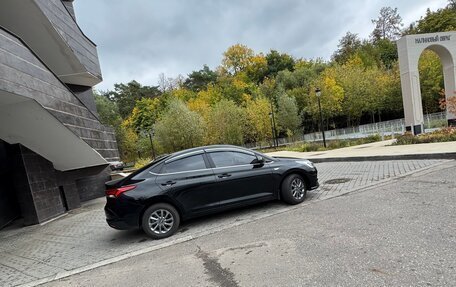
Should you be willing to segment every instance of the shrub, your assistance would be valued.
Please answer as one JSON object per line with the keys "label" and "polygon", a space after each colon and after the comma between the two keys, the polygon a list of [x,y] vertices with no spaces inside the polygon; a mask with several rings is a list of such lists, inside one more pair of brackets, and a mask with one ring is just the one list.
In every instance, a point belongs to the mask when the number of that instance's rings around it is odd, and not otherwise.
{"label": "shrub", "polygon": [[136,160],[133,168],[135,169],[139,169],[148,164],[152,161],[151,160],[150,158],[140,158]]}
{"label": "shrub", "polygon": [[411,144],[428,143],[441,142],[456,141],[456,127],[448,127],[429,133],[422,134],[415,136],[409,132],[408,132],[403,135],[398,137],[394,145],[404,145]]}

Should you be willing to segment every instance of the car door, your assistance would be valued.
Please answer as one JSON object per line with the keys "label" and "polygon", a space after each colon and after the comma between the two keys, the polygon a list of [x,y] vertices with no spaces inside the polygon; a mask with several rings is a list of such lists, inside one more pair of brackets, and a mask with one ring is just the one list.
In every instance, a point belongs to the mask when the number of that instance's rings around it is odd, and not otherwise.
{"label": "car door", "polygon": [[215,177],[211,168],[210,168],[203,150],[199,152],[191,154],[187,154],[181,157],[175,158],[165,161],[163,168],[157,176],[156,183],[170,196],[179,203],[186,213],[192,214],[202,212],[216,207],[218,203],[218,199],[213,193],[213,188],[216,183]]}
{"label": "car door", "polygon": [[207,151],[210,160],[214,167],[213,169],[217,180],[216,191],[220,199],[220,205],[223,206],[235,204],[248,201],[254,201],[273,197],[273,180],[271,170],[267,164],[253,164],[257,159],[256,155],[252,152],[241,150],[230,150],[216,149]]}

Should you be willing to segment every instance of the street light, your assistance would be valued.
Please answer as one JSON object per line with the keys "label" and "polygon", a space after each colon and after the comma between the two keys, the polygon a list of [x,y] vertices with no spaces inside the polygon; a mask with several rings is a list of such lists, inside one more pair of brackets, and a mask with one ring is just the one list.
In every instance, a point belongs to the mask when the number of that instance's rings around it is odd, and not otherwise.
{"label": "street light", "polygon": [[320,88],[316,88],[315,91],[317,97],[319,110],[320,118],[320,130],[322,133],[324,147],[326,148],[326,144],[325,135],[323,127],[323,121],[321,105],[320,100],[321,95],[321,91]]}

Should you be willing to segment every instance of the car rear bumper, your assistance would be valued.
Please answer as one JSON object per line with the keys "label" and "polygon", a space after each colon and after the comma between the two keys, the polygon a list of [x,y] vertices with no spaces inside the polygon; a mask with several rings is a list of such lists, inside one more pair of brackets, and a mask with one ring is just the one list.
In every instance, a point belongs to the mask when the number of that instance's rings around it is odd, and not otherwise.
{"label": "car rear bumper", "polygon": [[110,204],[106,204],[105,208],[104,209],[106,217],[106,221],[109,226],[115,229],[121,230],[125,230],[134,229],[139,227],[139,213],[127,214],[129,215],[122,216],[117,212],[116,212],[108,206]]}

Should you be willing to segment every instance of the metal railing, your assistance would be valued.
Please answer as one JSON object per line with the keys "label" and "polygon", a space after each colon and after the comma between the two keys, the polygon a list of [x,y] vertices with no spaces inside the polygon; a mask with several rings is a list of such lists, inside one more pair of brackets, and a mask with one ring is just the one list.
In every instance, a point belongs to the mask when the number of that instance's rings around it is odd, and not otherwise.
{"label": "metal railing", "polygon": [[[354,127],[324,131],[326,139],[344,139],[363,138],[374,134],[385,135],[405,134],[405,119],[397,119],[394,120],[362,125]],[[447,124],[445,111],[444,112],[429,114],[424,115],[424,128],[428,130],[445,126]],[[322,140],[322,136],[321,132],[316,132],[307,134],[303,136],[303,141],[317,141]]]}
{"label": "metal railing", "polygon": [[[391,136],[403,134],[405,133],[405,119],[397,119],[395,120],[386,121],[370,124],[361,125],[359,126],[325,131],[325,136],[327,140],[354,139],[367,137],[371,135]],[[447,126],[446,113],[444,112],[438,112],[440,113],[426,114],[424,116],[424,125],[425,131]],[[315,132],[289,138],[279,138],[278,141],[279,146],[305,141],[322,141],[322,132]],[[254,143],[244,144],[245,147],[255,149],[272,146],[272,142],[264,142],[262,143]]]}

